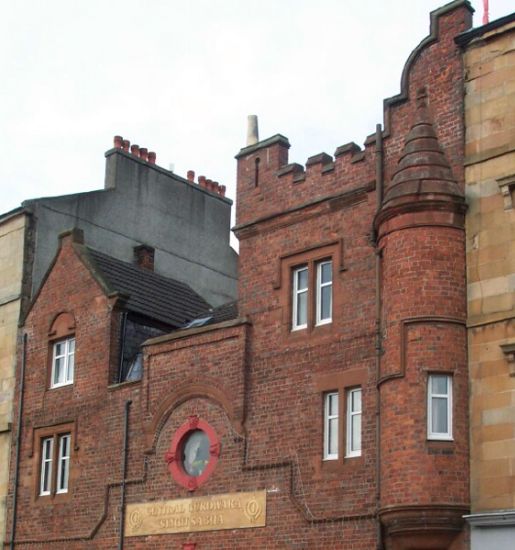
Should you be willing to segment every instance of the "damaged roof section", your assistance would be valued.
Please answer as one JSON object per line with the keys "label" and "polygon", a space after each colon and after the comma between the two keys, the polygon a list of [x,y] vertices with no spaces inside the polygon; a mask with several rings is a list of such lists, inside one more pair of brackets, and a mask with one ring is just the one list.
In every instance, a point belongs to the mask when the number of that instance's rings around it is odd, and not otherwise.
{"label": "damaged roof section", "polygon": [[195,328],[227,321],[237,319],[238,317],[238,301],[232,301],[215,308],[211,308],[186,324],[183,328],[186,329]]}

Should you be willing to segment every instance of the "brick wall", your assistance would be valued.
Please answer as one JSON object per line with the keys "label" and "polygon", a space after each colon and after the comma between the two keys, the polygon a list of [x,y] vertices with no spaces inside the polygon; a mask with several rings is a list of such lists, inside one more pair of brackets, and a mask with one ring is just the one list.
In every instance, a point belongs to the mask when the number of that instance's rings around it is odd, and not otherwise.
{"label": "brick wall", "polygon": [[[340,147],[334,160],[322,154],[311,159],[305,168],[287,165],[288,140],[280,135],[241,151],[238,157],[238,193],[237,232],[240,242],[239,320],[154,338],[145,345],[143,379],[136,383],[108,386],[108,374],[113,360],[112,341],[119,328],[108,299],[66,243],[26,322],[29,339],[26,404],[19,492],[19,549],[55,538],[55,548],[114,548],[118,539],[122,439],[125,402],[130,399],[127,504],[187,497],[191,493],[171,477],[165,457],[175,433],[194,414],[212,426],[222,444],[219,461],[209,480],[194,491],[196,496],[264,490],[268,493],[266,526],[262,528],[125,538],[125,548],[181,548],[185,542],[196,542],[198,550],[228,548],[351,548],[367,550],[377,545],[379,514],[401,508],[404,515],[394,517],[401,529],[414,524],[435,547],[467,548],[461,524],[448,534],[445,514],[468,506],[465,341],[461,322],[464,316],[464,262],[462,217],[452,217],[424,199],[422,217],[406,208],[403,226],[394,224],[403,216],[391,215],[386,232],[382,223],[374,224],[377,210],[375,138],[369,138],[363,152],[352,145]],[[401,95],[386,101],[384,142],[385,176],[387,188],[415,115],[415,92],[425,85],[435,131],[456,179],[462,186],[461,60],[452,38],[470,24],[469,4],[457,0],[433,16],[431,37],[414,52],[405,69]],[[71,421],[76,432],[71,489],[63,504],[34,496],[33,428]],[[345,458],[345,420],[341,406],[338,459],[323,460],[323,393],[336,390],[343,402],[348,388],[362,387],[362,456]],[[48,328],[55,313],[73,310],[77,328],[77,379],[73,386],[48,391],[43,368],[48,352]],[[430,445],[426,439],[425,378],[431,369],[450,369],[456,378],[454,443]],[[332,259],[333,311],[331,323],[316,326],[313,296],[317,261]],[[311,289],[307,328],[292,332],[292,269],[301,264],[309,267]],[[381,371],[377,371],[376,338],[377,244],[383,252],[380,288],[383,298]],[[397,373],[401,361],[401,323],[419,317],[438,317],[438,321],[406,325],[403,376],[377,386],[380,377]],[[387,531],[386,548],[400,548],[407,541],[396,539]],[[381,413],[381,440],[377,440],[377,413]],[[378,478],[378,450],[382,459]],[[391,529],[391,518],[382,525]]]}

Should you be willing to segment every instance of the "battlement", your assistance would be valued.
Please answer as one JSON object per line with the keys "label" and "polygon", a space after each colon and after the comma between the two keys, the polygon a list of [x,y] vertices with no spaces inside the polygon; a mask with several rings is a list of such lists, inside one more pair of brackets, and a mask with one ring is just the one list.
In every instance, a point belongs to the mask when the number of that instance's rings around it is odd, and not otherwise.
{"label": "battlement", "polygon": [[423,88],[427,91],[428,107],[437,137],[448,158],[453,176],[459,185],[463,186],[463,168],[461,156],[461,146],[463,139],[462,108],[459,99],[462,94],[462,81],[449,76],[462,73],[462,63],[459,49],[453,39],[471,26],[472,8],[467,0],[456,0],[430,13],[430,34],[410,54],[402,72],[400,93],[384,100],[384,126],[381,131],[367,136],[362,149],[354,141],[337,147],[333,156],[323,152],[309,157],[304,165],[289,162],[290,141],[284,135],[278,134],[243,148],[236,156],[238,163],[236,229],[249,226],[268,216],[276,215],[294,208],[360,188],[375,188],[370,183],[376,181],[378,159],[380,154],[385,190],[389,186],[403,147],[404,137],[408,134],[416,114],[416,91]]}
{"label": "battlement", "polygon": [[354,143],[345,144],[337,148],[333,156],[323,152],[309,157],[304,165],[297,163],[288,163],[290,143],[286,137],[278,134],[241,150],[237,156],[238,162],[238,205],[236,229],[254,219],[278,211],[278,205],[284,211],[296,206],[346,191],[355,189],[371,182],[374,178],[375,155],[374,150],[375,140],[368,140],[363,149]]}

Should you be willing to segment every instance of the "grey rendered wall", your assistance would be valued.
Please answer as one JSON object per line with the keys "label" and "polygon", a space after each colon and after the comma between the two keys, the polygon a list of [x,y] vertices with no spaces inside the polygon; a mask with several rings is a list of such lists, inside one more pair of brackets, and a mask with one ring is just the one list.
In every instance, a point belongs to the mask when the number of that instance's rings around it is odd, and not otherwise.
{"label": "grey rendered wall", "polygon": [[155,247],[155,271],[187,283],[210,303],[215,306],[236,298],[237,255],[229,243],[231,201],[190,183],[166,170],[138,159],[117,149],[106,152],[106,189],[84,193],[26,201],[23,206],[34,214],[35,222],[34,261],[32,275],[33,293],[37,290],[57,250],[58,234],[73,227],[83,228],[86,245],[128,262],[133,262],[133,247],[142,243]]}

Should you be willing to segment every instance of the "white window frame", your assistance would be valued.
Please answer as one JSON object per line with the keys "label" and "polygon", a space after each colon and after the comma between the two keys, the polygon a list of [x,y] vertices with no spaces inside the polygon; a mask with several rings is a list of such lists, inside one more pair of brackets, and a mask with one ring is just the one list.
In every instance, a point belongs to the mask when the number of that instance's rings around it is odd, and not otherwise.
{"label": "white window frame", "polygon": [[60,434],[54,434],[41,439],[40,469],[39,492],[39,496],[49,496],[53,494],[63,494],[68,493],[71,455],[71,433],[64,433]]}
{"label": "white window frame", "polygon": [[[354,438],[353,417],[360,416],[360,434],[362,434],[362,400],[363,396],[361,387],[356,387],[346,391],[346,457],[357,457],[362,455],[361,444],[359,449],[353,449],[352,443]],[[353,396],[359,392],[360,396],[361,408],[359,409],[353,410]]]}
{"label": "white window frame", "polygon": [[[324,425],[323,460],[334,460],[338,459],[339,449],[339,395],[338,391],[324,393]],[[337,428],[336,452],[331,453],[329,448],[330,440],[330,428],[331,422],[336,422]],[[336,414],[330,415],[330,402],[332,397],[336,396],[337,403]]]}
{"label": "white window frame", "polygon": [[[59,435],[58,440],[59,449],[57,463],[57,472],[56,493],[67,493],[68,491],[71,444],[71,433]],[[66,443],[66,453],[65,450],[65,441]],[[64,469],[62,466],[64,463]]]}
{"label": "white window frame", "polygon": [[[452,410],[453,406],[452,401],[453,391],[452,376],[448,374],[443,374],[436,373],[428,375],[427,392],[427,438],[430,440],[453,440],[452,431],[453,419]],[[432,432],[433,418],[433,399],[446,399],[447,403],[447,430],[444,432]],[[447,393],[444,394],[432,393],[432,381],[434,377],[445,377],[447,381]]]}
{"label": "white window frame", "polygon": [[[53,344],[53,357],[52,362],[51,383],[50,387],[55,388],[67,385],[73,384],[74,379],[75,339],[76,338],[72,337],[64,340],[59,340]],[[59,374],[60,374],[59,379],[56,380],[56,360],[64,357],[63,367]],[[64,354],[57,355],[57,345],[64,345]],[[73,344],[73,351],[69,351]],[[73,358],[73,362],[69,361],[72,356]]]}
{"label": "white window frame", "polygon": [[[316,288],[316,325],[320,325],[327,324],[332,322],[332,287],[333,281],[332,264],[332,260],[325,260],[317,263]],[[330,313],[329,317],[323,319],[321,318],[322,312],[322,289],[327,287],[331,287],[330,302]],[[322,284],[322,266],[330,264],[331,272],[331,281]]]}
{"label": "white window frame", "polygon": [[[307,328],[308,324],[309,310],[309,296],[308,292],[309,286],[309,270],[307,264],[293,269],[293,281],[292,304],[292,331]],[[299,294],[306,294],[306,323],[299,324],[297,305]],[[298,289],[298,284],[299,274],[304,271],[306,271],[308,278],[306,288],[302,289]]]}
{"label": "white window frame", "polygon": [[[51,494],[52,482],[53,451],[54,439],[53,437],[46,437],[41,440],[41,450],[40,473],[40,487],[39,494],[43,496]],[[45,479],[47,483],[45,486]],[[46,452],[48,448],[49,452]]]}

